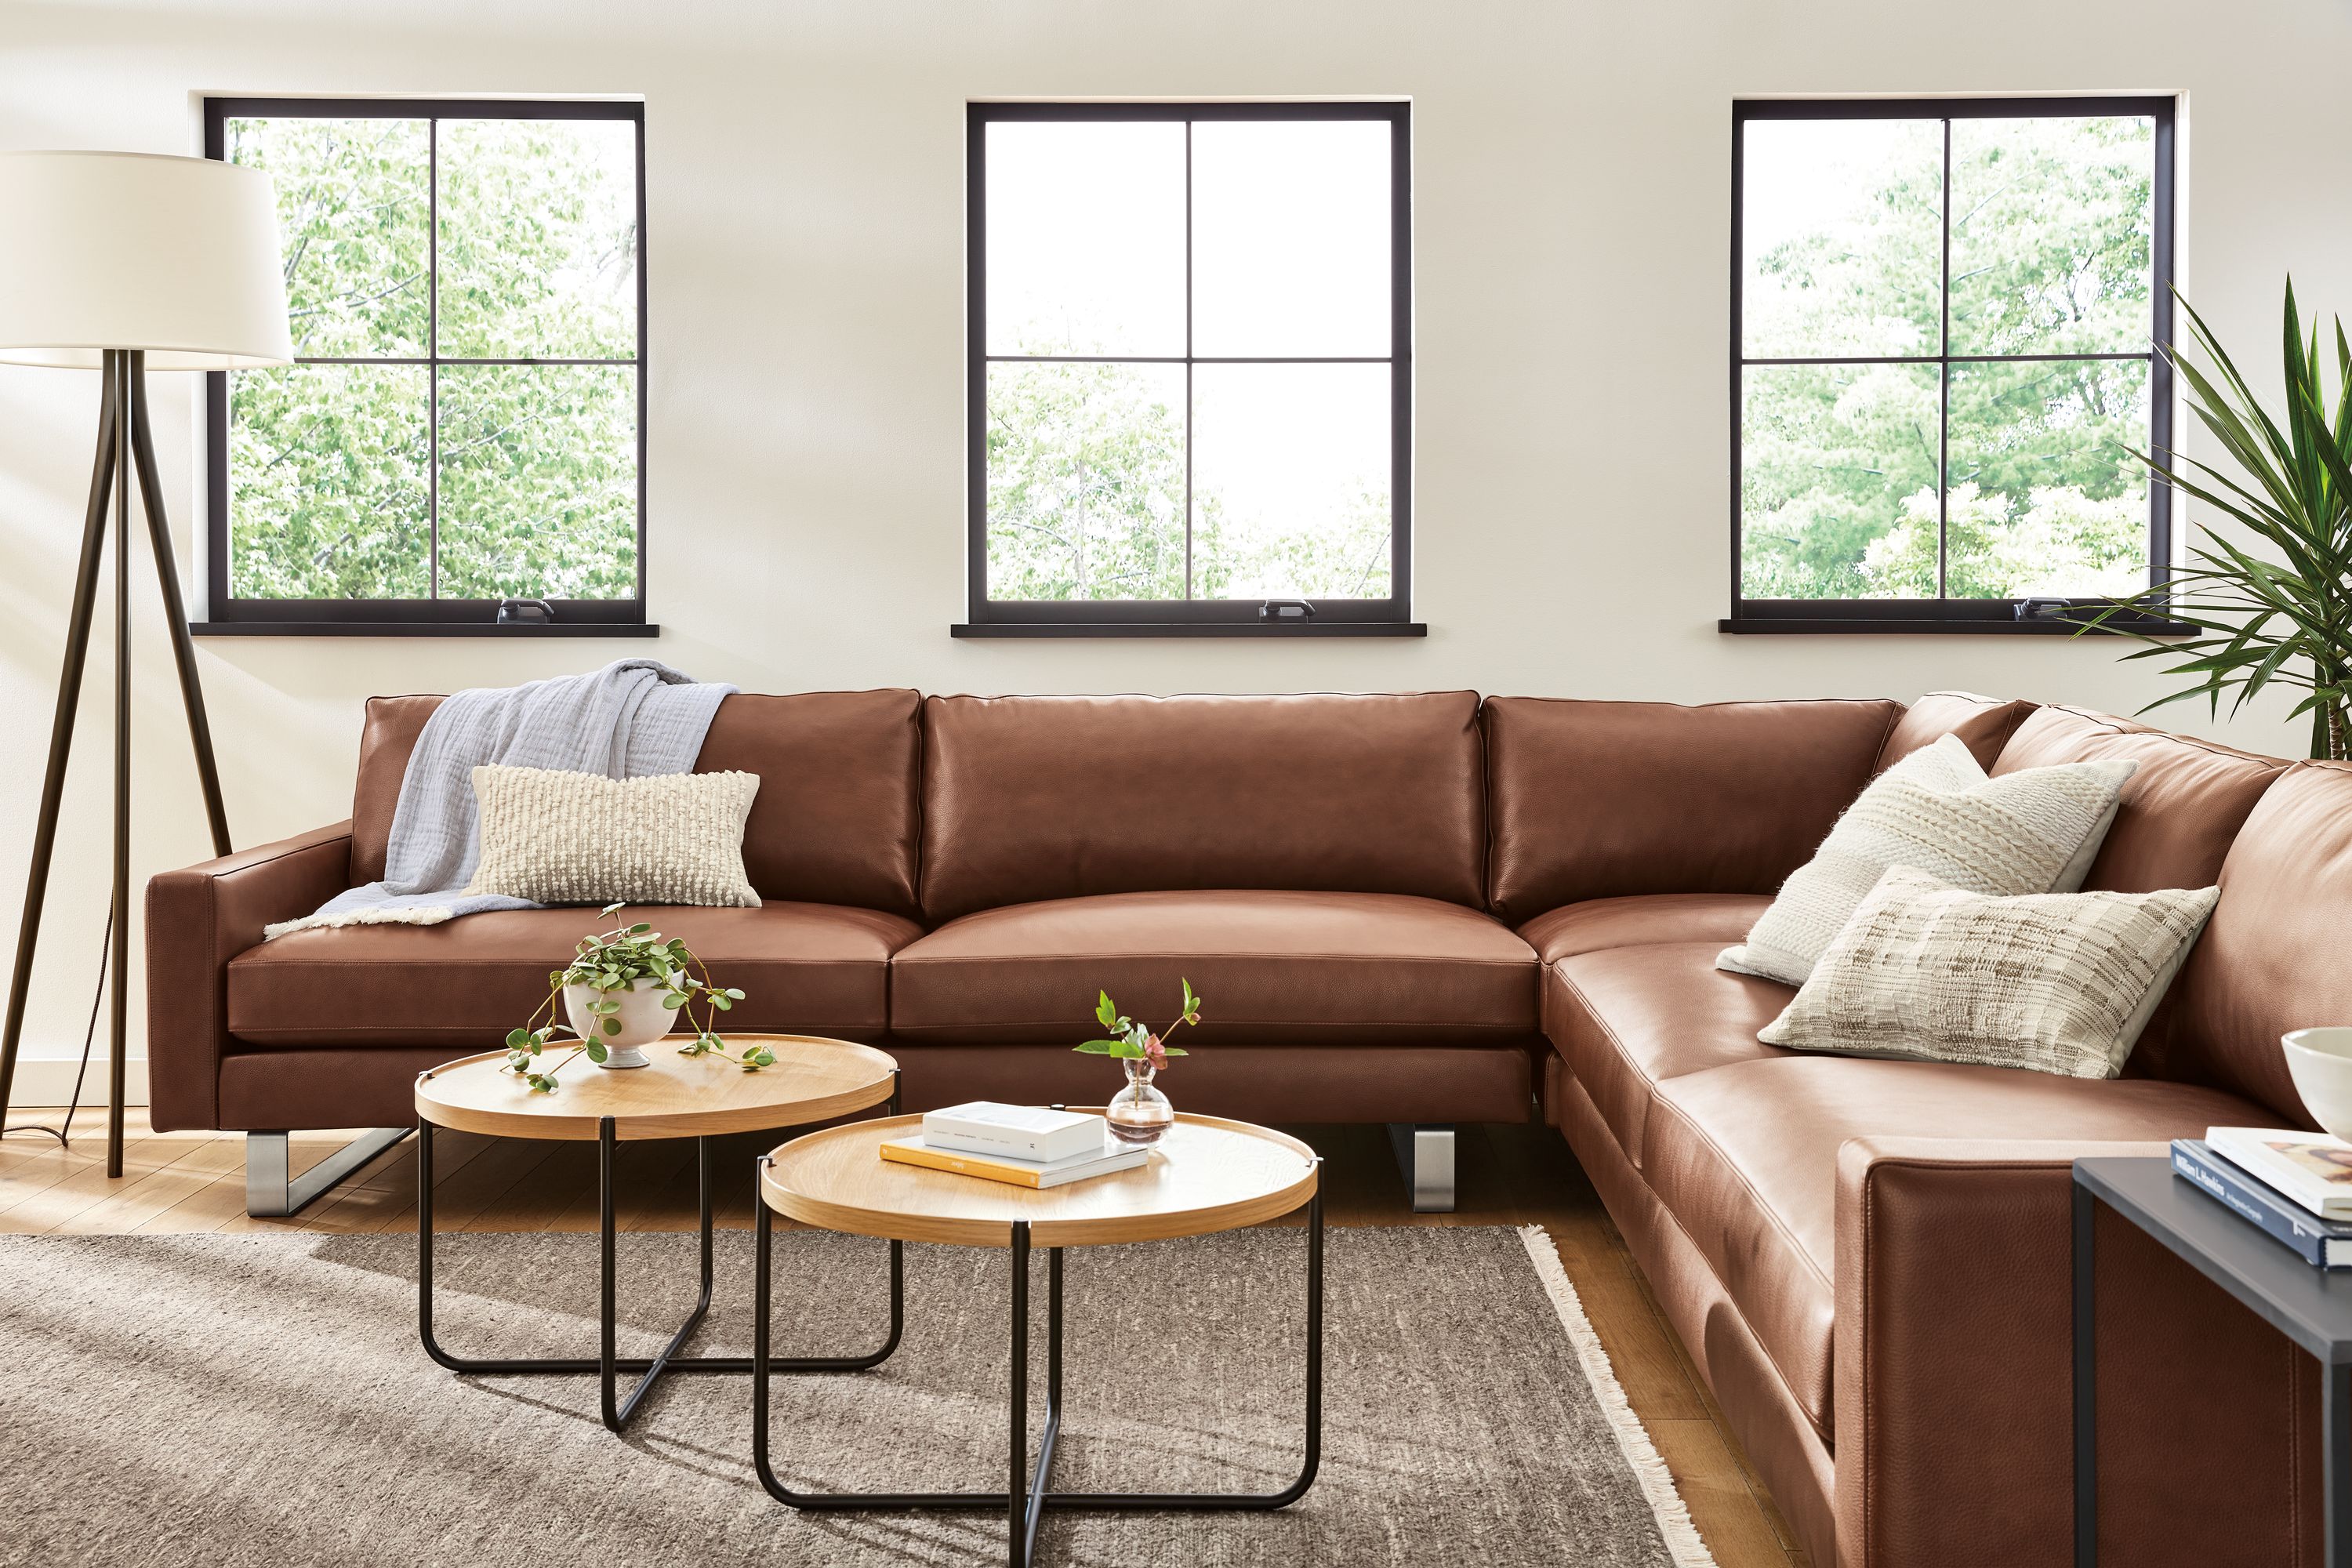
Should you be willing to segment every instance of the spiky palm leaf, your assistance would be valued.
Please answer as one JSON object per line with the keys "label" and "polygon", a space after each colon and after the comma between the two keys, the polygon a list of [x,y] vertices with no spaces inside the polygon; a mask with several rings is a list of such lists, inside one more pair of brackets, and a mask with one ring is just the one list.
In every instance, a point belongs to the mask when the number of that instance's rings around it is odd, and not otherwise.
{"label": "spiky palm leaf", "polygon": [[[2352,351],[2339,318],[2335,331],[2338,388],[2331,414],[2325,394],[2317,323],[2305,336],[2290,279],[2285,294],[2284,332],[2286,405],[2283,421],[2267,412],[2204,321],[2182,300],[2195,345],[2210,363],[2210,375],[2168,344],[2161,350],[2189,392],[2190,408],[2250,482],[2175,451],[2135,453],[2158,479],[2233,521],[2250,536],[2242,543],[2200,524],[2200,541],[2168,582],[2106,605],[2083,629],[2107,627],[2150,644],[2125,658],[2174,659],[2163,674],[2195,676],[2196,682],[2142,709],[2205,697],[2216,716],[2226,693],[2234,713],[2273,684],[2305,690],[2292,715],[2312,714],[2312,756],[2345,758],[2352,752]],[[2116,616],[2148,614],[2196,628],[2185,640],[2138,629]]]}

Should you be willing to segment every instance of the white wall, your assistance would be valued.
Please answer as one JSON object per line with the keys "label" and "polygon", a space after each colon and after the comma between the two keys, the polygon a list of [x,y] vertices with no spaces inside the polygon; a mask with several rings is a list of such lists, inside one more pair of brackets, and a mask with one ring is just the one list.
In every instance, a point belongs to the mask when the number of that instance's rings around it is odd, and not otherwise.
{"label": "white wall", "polygon": [[[196,151],[199,93],[641,93],[648,131],[650,605],[661,643],[213,639],[200,647],[236,839],[247,845],[346,816],[362,700],[371,693],[510,683],[647,649],[694,673],[769,691],[901,684],[944,691],[1426,689],[1674,699],[1916,693],[1949,684],[2131,711],[2162,689],[2114,644],[2002,637],[1727,638],[1726,392],[1729,101],[1749,94],[2183,91],[2184,269],[2193,299],[2252,363],[2268,363],[2283,271],[2318,305],[2352,304],[2352,210],[2339,198],[2340,104],[2279,72],[2345,56],[2352,18],[2339,0],[1979,0],[1967,6],[1876,0],[191,0],[0,2],[0,146]],[[955,642],[946,628],[963,616],[962,104],[972,96],[1411,95],[1416,139],[1417,581],[1427,640]],[[0,779],[0,909],[20,899],[95,418],[95,374],[0,369],[0,730],[16,742]],[[96,658],[26,1049],[52,1058],[78,1049],[105,901],[107,659]],[[137,877],[208,853],[152,588],[137,605]],[[197,575],[194,378],[157,376],[153,395],[184,571]],[[2177,721],[2256,749],[2298,751],[2301,736],[2268,715],[2214,729],[2183,707]]]}

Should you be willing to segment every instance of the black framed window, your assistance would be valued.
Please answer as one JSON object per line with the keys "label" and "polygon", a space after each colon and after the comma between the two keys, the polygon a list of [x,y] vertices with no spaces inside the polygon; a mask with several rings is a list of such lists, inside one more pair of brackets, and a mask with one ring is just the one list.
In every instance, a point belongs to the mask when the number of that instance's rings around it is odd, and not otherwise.
{"label": "black framed window", "polygon": [[968,110],[970,618],[958,636],[1419,634],[1410,620],[1411,310],[1409,109],[1402,103],[973,103]]}
{"label": "black framed window", "polygon": [[277,185],[296,364],[209,376],[209,632],[463,632],[489,630],[503,598],[548,600],[560,635],[649,633],[645,622],[644,153],[642,104],[630,102],[211,98],[205,101],[206,155],[269,170]]}
{"label": "black framed window", "polygon": [[2073,631],[2062,605],[2102,603],[2167,580],[2170,497],[2131,453],[2169,447],[2172,243],[2174,101],[2168,98],[1743,100],[1733,118],[1733,612],[1725,631]]}

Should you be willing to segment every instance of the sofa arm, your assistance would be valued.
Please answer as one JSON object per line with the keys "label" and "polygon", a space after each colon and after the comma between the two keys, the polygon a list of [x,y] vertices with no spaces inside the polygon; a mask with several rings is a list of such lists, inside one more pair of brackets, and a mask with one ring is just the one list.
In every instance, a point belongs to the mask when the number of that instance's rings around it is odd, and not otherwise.
{"label": "sofa arm", "polygon": [[151,1122],[159,1131],[218,1127],[218,1066],[228,1047],[226,1010],[226,969],[231,959],[262,942],[264,926],[309,913],[350,885],[351,825],[348,821],[151,878],[145,898],[147,1025]]}
{"label": "sofa arm", "polygon": [[[1834,1460],[1839,1568],[2063,1568],[2072,1561],[2072,1162],[2078,1157],[2164,1154],[2164,1143],[1888,1139],[1851,1140],[1840,1149],[1835,1199]],[[2221,1561],[2249,1568],[2309,1568],[2320,1558],[2318,1370],[2310,1357],[2128,1221],[2102,1205],[2095,1209],[2100,1559],[2143,1568],[2198,1568]]]}
{"label": "sofa arm", "polygon": [[1834,1435],[1839,1568],[1952,1568],[1994,1563],[2019,1568],[2063,1568],[2071,1560],[2071,1163],[2079,1156],[2163,1154],[2164,1144],[1884,1138],[1849,1140],[1839,1152],[1835,1208]]}

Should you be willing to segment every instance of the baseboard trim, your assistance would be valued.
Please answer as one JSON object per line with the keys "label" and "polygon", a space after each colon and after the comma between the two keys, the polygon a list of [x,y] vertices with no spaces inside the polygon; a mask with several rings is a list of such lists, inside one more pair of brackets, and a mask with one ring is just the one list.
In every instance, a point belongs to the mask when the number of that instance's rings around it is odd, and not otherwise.
{"label": "baseboard trim", "polygon": [[[66,1106],[72,1097],[79,1059],[75,1058],[19,1058],[9,1096],[10,1106],[16,1110]],[[84,1108],[106,1105],[108,1061],[93,1056],[82,1085],[80,1103]],[[148,1102],[147,1062],[143,1057],[131,1057],[126,1063],[126,1105],[145,1106]]]}

